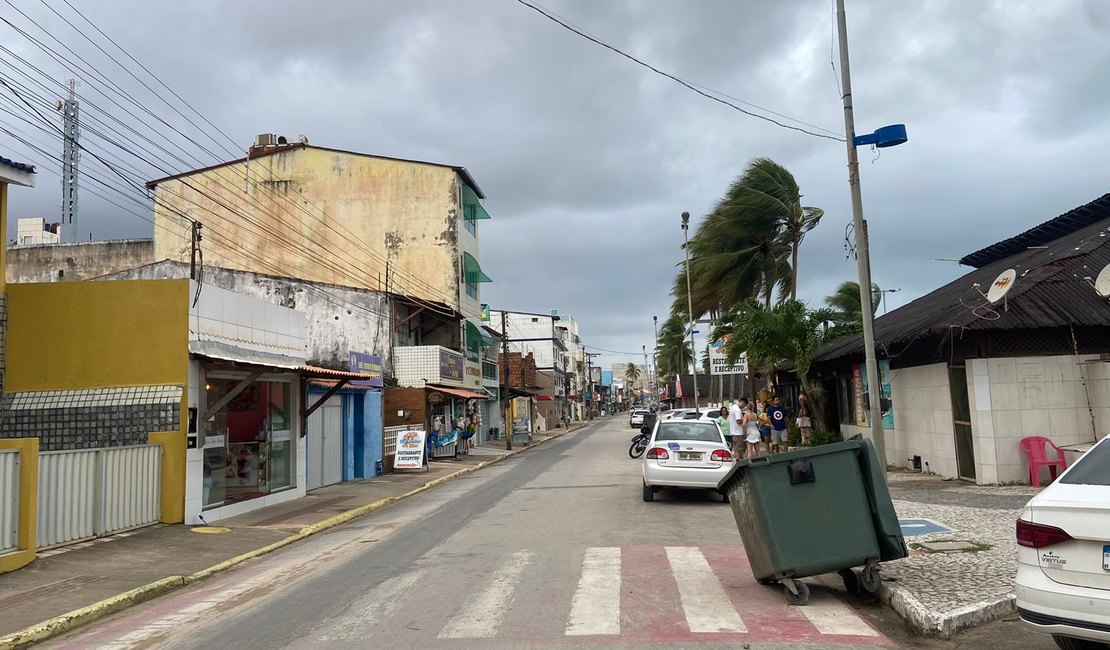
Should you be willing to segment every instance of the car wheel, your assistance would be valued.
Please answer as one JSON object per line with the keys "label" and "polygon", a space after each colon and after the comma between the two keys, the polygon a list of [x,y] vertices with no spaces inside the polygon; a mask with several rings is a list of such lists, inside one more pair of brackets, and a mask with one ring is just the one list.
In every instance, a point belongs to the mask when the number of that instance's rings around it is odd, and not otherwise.
{"label": "car wheel", "polygon": [[1052,635],[1053,640],[1061,650],[1106,650],[1110,648],[1110,644],[1058,635]]}
{"label": "car wheel", "polygon": [[646,481],[643,485],[643,502],[653,502],[654,498],[654,488],[646,484]]}
{"label": "car wheel", "polygon": [[731,502],[727,493],[722,491],[720,494],[722,502],[727,503]]}

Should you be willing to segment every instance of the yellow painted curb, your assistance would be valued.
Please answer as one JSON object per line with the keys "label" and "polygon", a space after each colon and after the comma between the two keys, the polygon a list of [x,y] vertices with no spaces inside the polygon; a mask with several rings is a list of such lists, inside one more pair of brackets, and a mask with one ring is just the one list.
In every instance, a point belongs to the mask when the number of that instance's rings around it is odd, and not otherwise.
{"label": "yellow painted curb", "polygon": [[25,647],[66,632],[87,623],[157,597],[183,586],[186,582],[184,576],[171,576],[53,618],[0,638],[0,650],[12,650]]}
{"label": "yellow painted curb", "polygon": [[409,497],[501,461],[517,452],[529,449],[586,426],[580,425],[573,428],[568,428],[541,441],[427,482],[422,486],[397,496],[387,497],[353,509],[303,528],[298,533],[263,547],[250,551],[187,576],[170,576],[79,609],[74,610],[0,638],[0,650],[17,650],[65,633],[83,625],[212,576],[244,562],[267,554],[318,533],[374,512]]}

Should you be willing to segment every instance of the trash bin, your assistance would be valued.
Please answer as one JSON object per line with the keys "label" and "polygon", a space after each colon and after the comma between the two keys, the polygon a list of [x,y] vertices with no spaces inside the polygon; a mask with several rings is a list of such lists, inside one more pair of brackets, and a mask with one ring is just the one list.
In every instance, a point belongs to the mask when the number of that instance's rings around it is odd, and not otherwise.
{"label": "trash bin", "polygon": [[[728,496],[754,577],[761,582],[782,582],[788,602],[799,606],[808,601],[809,588],[797,578],[837,571],[851,592],[861,585],[870,593],[880,589],[877,562],[902,558],[908,555],[893,506],[870,442],[859,436],[843,442],[739,461],[717,486]],[[851,568],[863,566],[860,580]]]}

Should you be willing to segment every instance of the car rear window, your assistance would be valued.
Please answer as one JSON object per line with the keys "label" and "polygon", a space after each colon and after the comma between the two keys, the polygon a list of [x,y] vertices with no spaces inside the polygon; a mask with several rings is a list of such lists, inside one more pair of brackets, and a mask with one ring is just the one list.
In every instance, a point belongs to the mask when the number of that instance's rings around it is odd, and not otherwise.
{"label": "car rear window", "polygon": [[660,425],[655,438],[658,441],[694,441],[723,442],[719,429],[712,423],[682,422],[684,423],[664,423]]}
{"label": "car rear window", "polygon": [[1095,447],[1078,461],[1074,465],[1067,474],[1060,479],[1060,483],[1087,485],[1098,485],[1105,486],[1110,485],[1110,443],[1105,441]]}

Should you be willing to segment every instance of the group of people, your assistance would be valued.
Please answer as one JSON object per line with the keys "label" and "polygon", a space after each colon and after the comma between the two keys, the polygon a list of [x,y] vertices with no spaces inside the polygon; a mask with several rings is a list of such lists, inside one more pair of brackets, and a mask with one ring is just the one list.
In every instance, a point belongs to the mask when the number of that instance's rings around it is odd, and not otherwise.
{"label": "group of people", "polygon": [[[790,416],[780,397],[774,397],[768,405],[758,399],[753,406],[747,398],[738,398],[730,407],[722,407],[717,421],[723,431],[735,457],[740,458],[753,458],[758,456],[789,451],[789,432]],[[799,397],[797,423],[801,431],[803,444],[808,442],[810,430],[810,420],[807,401],[804,394]]]}

